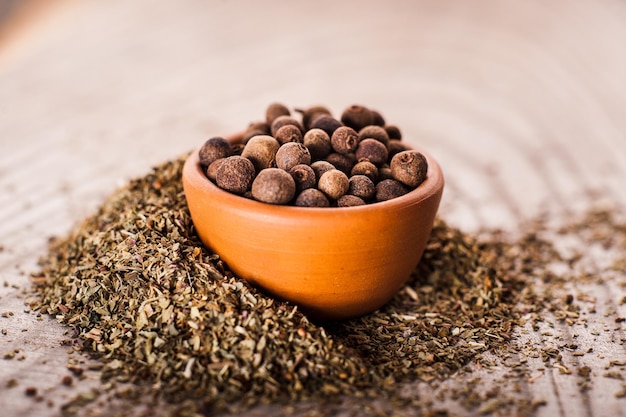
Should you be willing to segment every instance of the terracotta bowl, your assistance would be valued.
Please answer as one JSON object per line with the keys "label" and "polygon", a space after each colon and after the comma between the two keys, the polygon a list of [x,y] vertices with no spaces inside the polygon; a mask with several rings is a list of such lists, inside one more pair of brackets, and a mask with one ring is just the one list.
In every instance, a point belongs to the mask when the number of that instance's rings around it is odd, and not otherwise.
{"label": "terracotta bowl", "polygon": [[[220,189],[206,178],[200,165],[197,150],[193,152],[185,163],[182,177],[186,199],[197,233],[206,247],[218,254],[233,272],[268,294],[294,303],[312,318],[318,320],[337,320],[357,317],[373,311],[387,303],[406,281],[418,263],[429,238],[444,186],[443,174],[436,161],[425,151],[417,149],[425,155],[429,164],[427,179],[418,188],[399,198],[362,206],[338,208],[319,208],[271,205],[235,195]],[[232,142],[241,141],[240,134],[228,138]]]}

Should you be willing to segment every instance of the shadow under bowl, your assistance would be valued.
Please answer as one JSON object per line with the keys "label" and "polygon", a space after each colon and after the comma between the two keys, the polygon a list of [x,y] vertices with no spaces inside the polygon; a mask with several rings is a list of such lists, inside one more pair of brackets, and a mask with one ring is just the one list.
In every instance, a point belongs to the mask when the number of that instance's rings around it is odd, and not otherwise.
{"label": "shadow under bowl", "polygon": [[[271,296],[292,302],[313,319],[325,321],[353,318],[372,312],[387,303],[407,280],[419,261],[430,236],[444,187],[443,174],[437,162],[426,152],[418,148],[412,148],[424,154],[428,162],[427,178],[420,186],[403,196],[387,201],[352,207],[317,208],[273,205],[252,200],[220,189],[207,178],[199,162],[198,149],[191,154],[184,165],[182,177],[185,195],[195,228],[204,245],[219,256],[234,273]],[[241,135],[234,135],[228,138],[231,144],[241,140]]]}

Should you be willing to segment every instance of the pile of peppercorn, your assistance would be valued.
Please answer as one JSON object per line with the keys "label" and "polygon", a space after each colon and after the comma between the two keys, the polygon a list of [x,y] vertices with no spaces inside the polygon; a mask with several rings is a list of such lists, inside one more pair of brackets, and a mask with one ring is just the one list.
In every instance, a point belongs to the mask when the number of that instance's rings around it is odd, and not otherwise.
{"label": "pile of peppercorn", "polygon": [[387,124],[381,114],[362,105],[351,105],[342,112],[340,119],[336,119],[326,107],[320,106],[293,110],[302,117],[296,118],[286,106],[280,103],[273,103],[266,108],[265,121],[250,123],[244,133],[242,143],[231,143],[222,137],[209,138],[199,150],[200,163],[208,178],[221,189],[266,203],[312,207],[344,207],[384,201],[401,196],[418,187],[426,179],[428,164],[424,155],[406,146],[401,140],[401,132],[397,126]]}

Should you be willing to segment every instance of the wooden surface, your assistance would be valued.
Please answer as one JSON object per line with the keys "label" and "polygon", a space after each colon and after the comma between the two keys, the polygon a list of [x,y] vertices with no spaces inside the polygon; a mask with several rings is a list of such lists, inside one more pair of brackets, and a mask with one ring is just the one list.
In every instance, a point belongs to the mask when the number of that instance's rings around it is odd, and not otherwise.
{"label": "wooden surface", "polygon": [[[23,293],[50,236],[64,234],[123,182],[200,144],[207,136],[237,131],[250,120],[260,118],[267,104],[277,100],[296,106],[324,103],[337,112],[352,102],[374,106],[402,128],[407,140],[430,150],[443,167],[447,182],[440,214],[448,222],[470,233],[484,227],[517,231],[525,221],[541,213],[581,212],[599,200],[607,204],[626,204],[626,1],[462,1],[316,2],[192,1],[49,1],[44,12],[29,12],[22,17],[0,36],[0,308],[8,317],[0,317],[0,353],[19,350],[14,359],[0,362],[0,414],[48,416],[59,414],[58,406],[81,389],[98,384],[96,371],[74,388],[60,385],[67,361],[66,329],[25,309]],[[545,332],[555,332],[564,344],[573,338],[597,354],[564,358],[574,374],[585,365],[592,368],[593,388],[581,393],[579,379],[550,368],[539,372],[538,359],[529,358],[526,367],[533,377],[521,379],[521,394],[542,404],[534,413],[539,416],[626,416],[626,399],[615,397],[624,381],[601,377],[610,360],[626,362],[625,333],[614,316],[626,316],[624,275],[595,284],[580,284],[598,310],[583,325],[520,331],[520,342],[541,345]],[[461,416],[473,414],[449,399],[439,406]],[[495,384],[505,370],[477,373]],[[23,395],[27,386],[37,387],[41,401]],[[437,403],[436,392],[425,388],[419,394]],[[17,389],[5,387],[11,378],[20,381]],[[624,373],[624,365],[613,370]]]}

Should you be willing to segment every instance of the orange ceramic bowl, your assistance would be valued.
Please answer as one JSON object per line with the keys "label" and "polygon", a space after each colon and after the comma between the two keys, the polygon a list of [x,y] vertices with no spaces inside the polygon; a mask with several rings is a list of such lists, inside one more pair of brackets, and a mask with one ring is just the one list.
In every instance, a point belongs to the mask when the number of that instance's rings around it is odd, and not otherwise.
{"label": "orange ceramic bowl", "polygon": [[[197,149],[190,155],[184,166],[182,177],[186,199],[195,228],[204,245],[219,255],[234,273],[269,295],[292,302],[315,320],[337,320],[357,317],[373,311],[387,303],[406,281],[418,263],[429,238],[444,186],[444,179],[439,165],[427,152],[417,149],[426,156],[429,166],[426,180],[416,189],[399,198],[356,207],[320,208],[273,205],[248,199],[222,190],[206,178],[200,165]],[[228,138],[232,143],[241,140],[241,134]]]}

